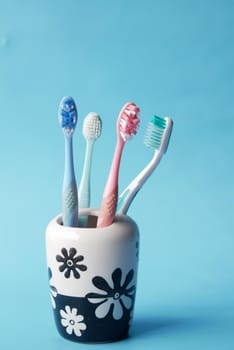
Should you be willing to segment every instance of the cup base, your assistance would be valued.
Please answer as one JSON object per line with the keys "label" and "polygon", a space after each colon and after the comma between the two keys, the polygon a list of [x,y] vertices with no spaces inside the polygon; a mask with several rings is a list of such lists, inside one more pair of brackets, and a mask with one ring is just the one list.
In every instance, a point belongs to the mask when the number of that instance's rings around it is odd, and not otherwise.
{"label": "cup base", "polygon": [[61,337],[74,343],[89,344],[104,344],[113,343],[126,340],[129,336],[129,332],[127,331],[126,333],[120,336],[113,338],[109,338],[105,340],[80,340],[72,339],[71,337],[67,336],[65,336],[59,332],[59,334]]}
{"label": "cup base", "polygon": [[[54,316],[57,329],[60,335],[65,338],[75,342],[90,343],[105,343],[118,341],[128,337],[129,323],[131,322],[132,310],[122,309],[122,315],[121,319],[113,319],[113,306],[111,306],[104,318],[97,318],[96,313],[96,305],[89,302],[88,298],[66,296],[57,294],[56,299],[56,307],[54,310]],[[123,307],[119,305],[119,307]]]}

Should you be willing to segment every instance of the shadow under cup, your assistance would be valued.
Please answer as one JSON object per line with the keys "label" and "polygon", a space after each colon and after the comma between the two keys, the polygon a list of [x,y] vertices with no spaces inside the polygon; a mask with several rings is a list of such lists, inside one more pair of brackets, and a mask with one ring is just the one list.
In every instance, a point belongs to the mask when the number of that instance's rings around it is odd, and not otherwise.
{"label": "shadow under cup", "polygon": [[46,247],[51,297],[55,320],[58,331],[65,338],[79,342],[109,342],[127,337],[133,313],[136,290],[139,242],[139,233],[137,225],[129,216],[117,215],[112,225],[104,228],[96,228],[98,211],[91,209],[81,210],[80,215],[88,217],[87,227],[72,228],[63,226],[61,215],[54,218],[48,225],[46,231]]}

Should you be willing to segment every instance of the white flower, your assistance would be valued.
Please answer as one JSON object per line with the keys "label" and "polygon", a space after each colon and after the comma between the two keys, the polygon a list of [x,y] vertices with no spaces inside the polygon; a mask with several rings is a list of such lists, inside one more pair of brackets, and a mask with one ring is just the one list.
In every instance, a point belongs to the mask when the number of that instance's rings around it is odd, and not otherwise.
{"label": "white flower", "polygon": [[102,318],[106,317],[110,310],[112,310],[112,315],[115,320],[118,320],[122,318],[124,314],[124,309],[128,310],[132,309],[135,292],[135,285],[128,286],[131,284],[133,278],[134,272],[132,269],[127,274],[123,282],[121,284],[122,278],[122,271],[120,268],[116,268],[112,274],[112,282],[108,283],[103,277],[97,276],[93,278],[93,283],[95,287],[102,291],[101,293],[92,292],[87,294],[88,300],[92,303],[97,304],[95,314],[97,318]]}
{"label": "white flower", "polygon": [[108,297],[107,295],[103,295],[103,298],[97,299],[91,299],[90,297],[89,301],[93,303],[99,303],[99,305],[96,309],[95,314],[97,318],[102,318],[106,317],[110,310],[112,305],[113,305],[113,317],[116,321],[117,320],[121,319],[123,316],[123,306],[121,305],[124,305],[126,309],[130,309],[132,306],[132,301],[131,297],[123,295],[121,295],[117,292],[113,297]]}
{"label": "white flower", "polygon": [[66,305],[65,308],[65,312],[64,310],[60,310],[61,319],[61,323],[63,327],[66,327],[66,332],[70,335],[74,332],[75,335],[79,337],[82,335],[81,330],[85,330],[87,328],[85,323],[83,322],[84,318],[82,315],[77,315],[77,310],[76,308],[72,308],[71,310],[70,306]]}

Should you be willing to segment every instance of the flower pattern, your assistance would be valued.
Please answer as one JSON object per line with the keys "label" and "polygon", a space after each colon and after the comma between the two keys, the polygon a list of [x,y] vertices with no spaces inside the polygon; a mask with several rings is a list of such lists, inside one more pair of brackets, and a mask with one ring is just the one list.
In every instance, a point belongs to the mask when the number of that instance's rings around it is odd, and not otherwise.
{"label": "flower pattern", "polygon": [[68,305],[66,305],[65,308],[65,310],[61,309],[60,312],[61,318],[61,322],[62,326],[66,328],[66,332],[70,335],[74,332],[75,335],[79,337],[82,335],[82,330],[86,330],[87,327],[85,323],[81,321],[85,320],[84,319],[83,315],[77,315],[78,310],[76,308],[72,308]]}
{"label": "flower pattern", "polygon": [[100,294],[94,292],[88,293],[87,297],[90,303],[98,304],[95,311],[96,318],[104,318],[110,311],[114,319],[117,320],[121,319],[123,316],[124,308],[130,310],[133,305],[133,301],[136,289],[134,285],[129,286],[133,278],[134,272],[135,271],[131,270],[127,273],[125,280],[121,285],[122,273],[121,268],[116,268],[112,274],[112,281],[110,286],[108,283],[103,277],[99,276],[94,277],[92,281],[93,281],[94,286],[102,291]]}
{"label": "flower pattern", "polygon": [[[50,284],[50,294],[52,306],[55,310],[56,307],[55,298],[56,298],[58,293],[56,287]],[[52,276],[52,272],[50,268],[48,268],[49,281],[50,279],[51,281]]]}
{"label": "flower pattern", "polygon": [[62,263],[59,267],[59,271],[64,273],[65,278],[70,278],[71,272],[73,272],[73,276],[77,279],[80,278],[80,274],[78,270],[82,271],[86,271],[87,270],[87,266],[79,263],[85,259],[82,255],[76,255],[78,251],[74,248],[70,248],[68,253],[68,249],[62,248],[61,253],[63,255],[57,255],[56,258],[57,261]]}

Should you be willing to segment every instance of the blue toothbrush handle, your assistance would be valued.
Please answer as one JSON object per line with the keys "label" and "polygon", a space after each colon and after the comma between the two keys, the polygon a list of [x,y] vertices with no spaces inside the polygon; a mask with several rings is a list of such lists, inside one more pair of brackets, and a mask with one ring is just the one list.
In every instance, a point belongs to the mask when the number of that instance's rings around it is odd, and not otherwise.
{"label": "blue toothbrush handle", "polygon": [[63,193],[62,198],[62,204],[63,220],[63,224],[64,226],[77,227],[78,225],[78,199],[76,182],[74,179],[68,186]]}
{"label": "blue toothbrush handle", "polygon": [[62,203],[62,212],[63,224],[64,226],[77,227],[78,225],[78,197],[77,188],[74,169],[73,159],[72,138],[70,137],[65,137],[65,159],[64,180],[63,184]]}

